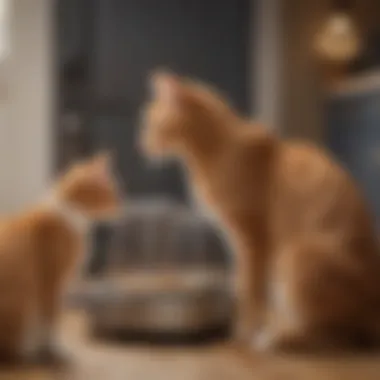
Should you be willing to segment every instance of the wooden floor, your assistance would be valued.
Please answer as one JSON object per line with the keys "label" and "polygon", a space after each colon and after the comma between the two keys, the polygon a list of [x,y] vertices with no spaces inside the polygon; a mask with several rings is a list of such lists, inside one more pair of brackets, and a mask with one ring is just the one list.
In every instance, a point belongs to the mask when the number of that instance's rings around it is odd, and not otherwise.
{"label": "wooden floor", "polygon": [[372,357],[355,357],[335,359],[312,359],[289,357],[277,357],[263,356],[239,352],[231,346],[226,345],[198,348],[169,348],[120,346],[91,342],[86,336],[85,321],[76,315],[67,317],[62,330],[62,334],[67,346],[73,354],[75,360],[71,369],[61,373],[37,368],[33,369],[6,370],[0,371],[0,380],[136,380],[257,380],[352,380],[380,380],[380,354]]}

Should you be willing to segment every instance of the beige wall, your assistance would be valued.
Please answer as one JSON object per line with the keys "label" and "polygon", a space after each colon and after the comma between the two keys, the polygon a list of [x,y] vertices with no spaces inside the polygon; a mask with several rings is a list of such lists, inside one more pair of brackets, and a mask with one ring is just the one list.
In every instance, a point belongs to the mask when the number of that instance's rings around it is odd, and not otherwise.
{"label": "beige wall", "polygon": [[50,39],[52,35],[51,20],[51,10],[52,0],[13,0],[11,12],[11,52],[10,56],[1,69],[4,74],[1,85],[7,96],[1,96],[0,117],[0,213],[9,212],[18,210],[41,196],[46,189],[48,183],[51,163],[51,119],[53,107],[51,73]]}

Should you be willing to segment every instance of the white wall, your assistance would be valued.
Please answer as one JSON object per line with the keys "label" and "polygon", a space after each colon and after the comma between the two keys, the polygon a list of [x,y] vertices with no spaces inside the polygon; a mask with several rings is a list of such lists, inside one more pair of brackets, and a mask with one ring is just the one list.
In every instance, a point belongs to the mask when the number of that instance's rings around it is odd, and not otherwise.
{"label": "white wall", "polygon": [[52,157],[51,153],[52,143],[52,114],[54,103],[52,87],[52,58],[50,46],[52,35],[51,13],[53,0],[12,0],[11,17],[11,52],[9,57],[2,68],[0,90],[0,213],[16,211],[37,199],[45,192],[51,171]]}

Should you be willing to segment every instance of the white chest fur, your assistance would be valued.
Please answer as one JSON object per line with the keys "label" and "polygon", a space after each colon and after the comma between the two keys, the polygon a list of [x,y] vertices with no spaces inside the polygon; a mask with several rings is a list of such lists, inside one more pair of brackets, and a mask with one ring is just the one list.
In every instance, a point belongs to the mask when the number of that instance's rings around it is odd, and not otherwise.
{"label": "white chest fur", "polygon": [[82,234],[86,234],[90,231],[91,225],[91,221],[84,215],[85,214],[73,206],[65,202],[54,197],[53,197],[48,201],[47,205],[51,210],[55,212],[63,218],[70,227],[74,229],[77,233]]}
{"label": "white chest fur", "polygon": [[191,203],[193,207],[205,217],[209,220],[214,223],[219,221],[215,211],[210,204],[207,195],[206,189],[202,186],[193,182],[188,179],[187,184],[188,184],[187,188],[189,189]]}

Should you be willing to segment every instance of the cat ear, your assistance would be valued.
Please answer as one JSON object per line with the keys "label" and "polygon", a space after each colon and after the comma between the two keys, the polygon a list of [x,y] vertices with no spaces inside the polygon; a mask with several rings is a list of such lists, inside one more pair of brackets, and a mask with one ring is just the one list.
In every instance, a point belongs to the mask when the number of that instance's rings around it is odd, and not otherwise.
{"label": "cat ear", "polygon": [[174,75],[167,72],[160,71],[154,73],[151,77],[150,82],[151,88],[154,96],[158,97],[170,103],[176,103],[181,99],[182,95],[182,88],[181,83],[179,78]]}

